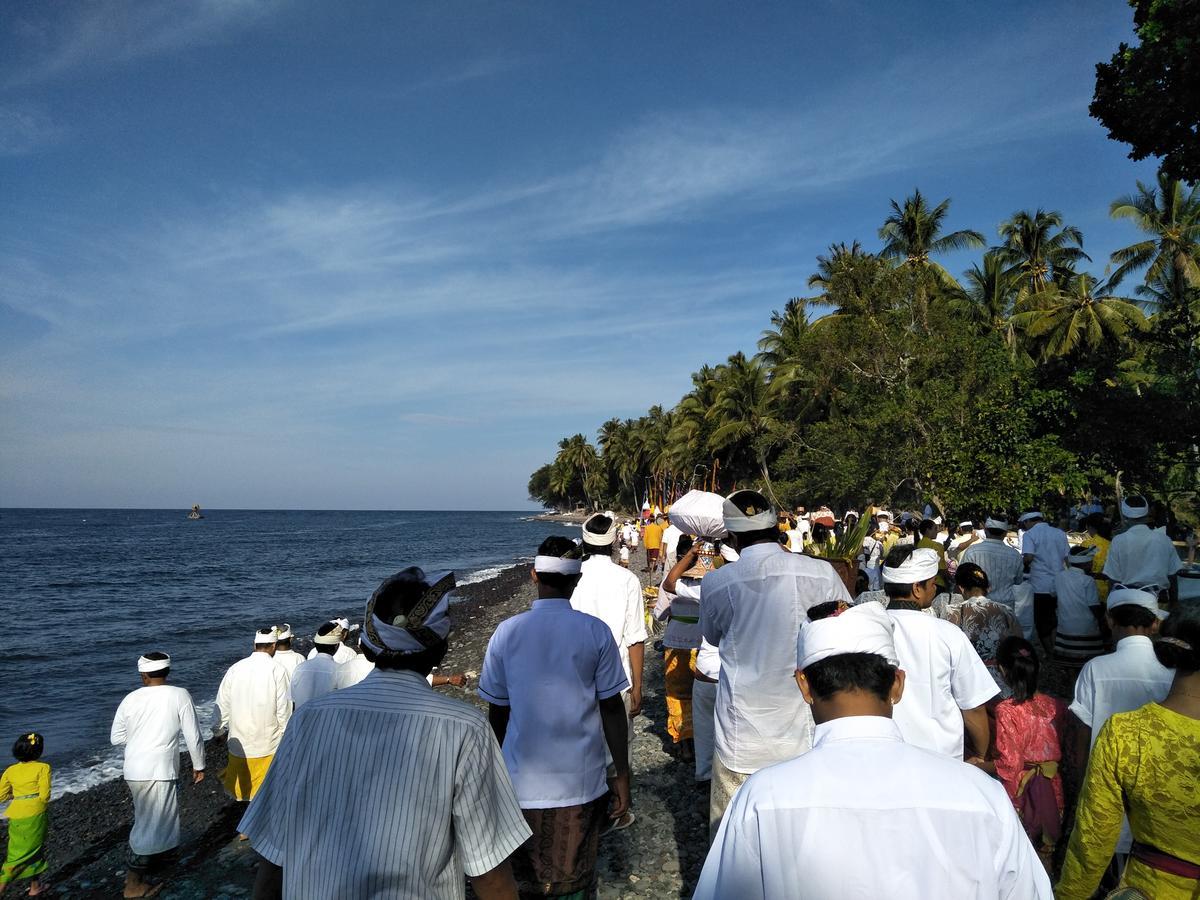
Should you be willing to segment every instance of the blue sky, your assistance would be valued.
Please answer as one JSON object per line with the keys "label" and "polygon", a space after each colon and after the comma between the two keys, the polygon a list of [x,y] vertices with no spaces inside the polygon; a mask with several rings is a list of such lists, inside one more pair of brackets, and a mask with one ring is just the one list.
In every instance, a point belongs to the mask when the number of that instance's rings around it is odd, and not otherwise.
{"label": "blue sky", "polygon": [[[1099,274],[1110,250],[1134,240],[1129,225],[1108,220],[1108,203],[1152,175],[1086,115],[1096,65],[1130,37],[1131,11],[1124,1],[1050,2],[510,3],[205,0],[48,3],[7,0],[0,32],[0,505],[315,508],[524,508],[527,474],[553,455],[557,438],[678,401],[698,366],[753,347],[772,310],[802,293],[816,255],[834,241],[859,239],[872,250],[889,202],[919,188],[933,199],[953,198],[949,226],[985,232],[1020,208],[1056,208],[1082,230]],[[964,253],[942,260],[958,273],[974,258]]]}

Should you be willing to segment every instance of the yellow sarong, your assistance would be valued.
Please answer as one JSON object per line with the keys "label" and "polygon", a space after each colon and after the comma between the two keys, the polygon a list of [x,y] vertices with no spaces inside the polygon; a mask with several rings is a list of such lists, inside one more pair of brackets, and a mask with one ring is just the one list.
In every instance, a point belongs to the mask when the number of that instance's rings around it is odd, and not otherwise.
{"label": "yellow sarong", "polygon": [[667,648],[664,653],[665,669],[664,677],[667,712],[667,730],[674,742],[693,738],[693,728],[691,710],[691,700],[694,678],[693,669],[698,651],[694,650]]}
{"label": "yellow sarong", "polygon": [[263,781],[274,756],[245,758],[229,753],[227,766],[221,774],[222,783],[226,790],[235,800],[246,801],[253,799]]}

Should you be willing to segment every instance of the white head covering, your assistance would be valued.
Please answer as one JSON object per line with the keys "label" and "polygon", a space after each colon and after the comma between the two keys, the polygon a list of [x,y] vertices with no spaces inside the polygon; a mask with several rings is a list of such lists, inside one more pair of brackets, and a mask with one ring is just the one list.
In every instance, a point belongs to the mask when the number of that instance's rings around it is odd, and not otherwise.
{"label": "white head covering", "polygon": [[1087,568],[1091,566],[1098,551],[1098,547],[1084,547],[1078,546],[1071,549],[1067,558],[1069,565],[1079,567]]}
{"label": "white head covering", "polygon": [[140,656],[137,662],[138,672],[144,674],[150,674],[170,667],[171,663],[171,659],[168,655],[163,659],[150,659],[145,656]]}
{"label": "white head covering", "polygon": [[1009,530],[1010,526],[1007,520],[997,518],[989,517],[985,521],[984,526],[985,530]]}
{"label": "white head covering", "polygon": [[285,623],[281,628],[278,628],[277,639],[279,641],[289,640],[293,638],[294,634],[289,623]]}
{"label": "white head covering", "polygon": [[1018,523],[1021,524],[1031,520],[1044,518],[1043,514],[1039,511],[1028,511],[1019,516]]}
{"label": "white head covering", "polygon": [[974,528],[974,523],[969,520],[965,520],[958,523],[958,529],[966,528]]}
{"label": "white head covering", "polygon": [[[376,653],[389,651],[403,653],[419,652],[437,645],[448,636],[451,624],[448,613],[455,578],[452,571],[428,575],[416,567],[411,567],[384,580],[368,601],[364,614],[364,627],[360,639],[361,644]],[[425,589],[421,597],[410,607],[408,612],[394,616],[389,623],[375,614],[375,605],[387,589],[398,582],[416,582]]]}
{"label": "white head covering", "polygon": [[755,505],[751,505],[743,512],[735,499],[744,494],[758,493],[746,490],[734,492],[725,499],[722,509],[723,519],[726,530],[732,533],[742,533],[761,530],[777,526],[777,517],[775,511],[768,502],[762,509]]}
{"label": "white head covering", "polygon": [[1132,496],[1122,500],[1120,504],[1120,510],[1123,517],[1127,519],[1143,518],[1149,515],[1149,503],[1144,497],[1138,496]]}
{"label": "white head covering", "polygon": [[[615,539],[617,528],[615,517],[601,513],[597,513],[585,520],[582,527],[582,540],[590,546],[603,547],[611,546]],[[609,523],[607,530],[601,533],[589,531],[589,525],[595,524],[598,528],[601,521],[607,519]]]}
{"label": "white head covering", "polygon": [[925,581],[936,576],[939,569],[939,556],[934,550],[926,548],[915,549],[899,567],[884,566],[882,570],[882,578],[885,583],[912,584]]}
{"label": "white head covering", "polygon": [[1110,591],[1107,602],[1107,609],[1111,610],[1118,607],[1128,605],[1136,605],[1152,611],[1159,619],[1164,619],[1168,616],[1168,612],[1159,608],[1157,597],[1148,591],[1134,588],[1116,588]]}
{"label": "white head covering", "polygon": [[882,656],[893,666],[898,666],[898,661],[893,638],[894,625],[891,618],[880,603],[867,602],[848,609],[838,615],[805,624],[800,631],[797,642],[797,670],[803,670],[815,663],[832,656],[850,653],[872,653]]}
{"label": "white head covering", "polygon": [[350,631],[350,623],[347,617],[338,617],[330,620],[346,631]]}
{"label": "white head covering", "polygon": [[878,510],[875,514],[876,519],[883,518],[891,520],[893,517],[891,512],[887,510]]}
{"label": "white head covering", "polygon": [[580,574],[582,562],[580,559],[575,559],[538,555],[534,559],[534,570],[539,573],[551,574],[574,575]]}
{"label": "white head covering", "polygon": [[273,626],[269,628],[259,629],[256,633],[254,640],[254,645],[263,645],[276,643],[278,639],[277,629]]}
{"label": "white head covering", "polygon": [[324,634],[318,633],[314,635],[313,642],[315,644],[328,646],[341,643],[347,635],[347,629],[342,626],[339,620],[331,620],[329,624],[333,624],[335,627]]}

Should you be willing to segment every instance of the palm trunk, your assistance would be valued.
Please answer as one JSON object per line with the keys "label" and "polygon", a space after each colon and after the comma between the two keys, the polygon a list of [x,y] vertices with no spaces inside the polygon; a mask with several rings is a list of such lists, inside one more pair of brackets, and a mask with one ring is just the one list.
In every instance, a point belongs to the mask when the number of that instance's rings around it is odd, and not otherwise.
{"label": "palm trunk", "polygon": [[765,454],[759,453],[756,454],[761,473],[762,474],[767,496],[777,509],[782,508],[774,492],[767,465]]}

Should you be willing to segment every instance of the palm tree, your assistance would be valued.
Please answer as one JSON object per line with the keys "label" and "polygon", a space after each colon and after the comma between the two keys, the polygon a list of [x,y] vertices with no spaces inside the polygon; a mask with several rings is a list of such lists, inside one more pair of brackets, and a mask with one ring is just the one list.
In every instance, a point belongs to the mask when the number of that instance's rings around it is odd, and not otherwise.
{"label": "palm tree", "polygon": [[773,310],[771,314],[771,327],[763,331],[758,343],[759,353],[755,357],[773,372],[777,370],[781,372],[800,363],[804,339],[809,328],[807,300],[803,298],[794,298],[787,301],[782,312]]}
{"label": "palm tree", "polygon": [[931,208],[920,190],[916,190],[899,205],[894,199],[890,201],[892,211],[879,231],[879,236],[885,243],[880,255],[884,257],[903,260],[902,265],[931,268],[942,285],[954,286],[954,279],[942,266],[932,261],[931,255],[962,249],[985,247],[985,240],[982,234],[973,230],[961,230],[943,235],[941,231],[951,201],[947,199]]}
{"label": "palm tree", "polygon": [[1064,227],[1061,212],[1047,212],[1039,208],[1034,214],[1022,210],[998,227],[1003,243],[994,249],[1011,272],[1020,274],[1024,277],[1029,295],[1043,294],[1055,278],[1059,269],[1069,269],[1081,260],[1091,261],[1082,249],[1083,243],[1082,233],[1072,225]]}
{"label": "palm tree", "polygon": [[716,426],[710,438],[711,447],[718,450],[740,445],[752,454],[762,476],[766,491],[774,503],[778,504],[771,483],[767,460],[768,453],[780,439],[785,426],[778,416],[777,396],[780,389],[769,378],[765,366],[739,352],[730,357],[717,384],[715,401],[709,412]]}
{"label": "palm tree", "polygon": [[1104,283],[1085,273],[1061,273],[1062,285],[1053,285],[1041,294],[1031,297],[1023,310],[1013,315],[1013,324],[1024,331],[1031,343],[1040,348],[1040,357],[1044,360],[1068,356],[1083,348],[1095,349],[1106,343],[1122,343],[1131,331],[1146,331],[1150,324],[1139,307],[1128,298],[1114,296],[1112,283]]}
{"label": "palm tree", "polygon": [[843,242],[831,244],[826,255],[817,255],[817,272],[810,276],[807,282],[808,287],[820,289],[822,296],[827,293],[830,283],[839,270],[848,264],[865,258],[869,255],[857,240],[848,245]]}
{"label": "palm tree", "polygon": [[1113,218],[1131,220],[1139,230],[1148,235],[1147,239],[1114,251],[1110,258],[1117,267],[1109,281],[1115,284],[1137,269],[1148,267],[1145,276],[1146,284],[1168,288],[1169,300],[1185,306],[1190,292],[1200,287],[1200,188],[1190,188],[1159,170],[1156,189],[1137,181],[1137,193],[1119,198],[1112,203],[1110,213]]}
{"label": "palm tree", "polygon": [[975,264],[963,274],[962,285],[954,294],[953,304],[972,322],[984,332],[999,333],[1010,348],[1015,347],[1015,330],[1010,318],[1015,307],[1020,290],[1020,278],[1006,269],[1002,258],[996,251],[989,251],[982,257],[982,266]]}
{"label": "palm tree", "polygon": [[588,475],[594,470],[599,459],[595,449],[581,432],[559,441],[559,452],[556,457],[556,467],[560,465],[564,471],[578,475],[582,484],[585,500],[591,504],[591,489],[595,485]]}

